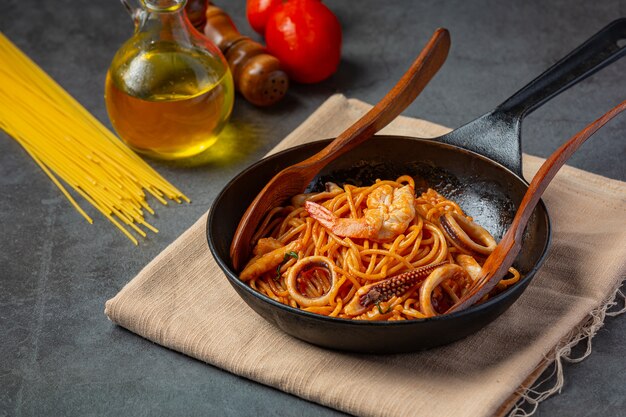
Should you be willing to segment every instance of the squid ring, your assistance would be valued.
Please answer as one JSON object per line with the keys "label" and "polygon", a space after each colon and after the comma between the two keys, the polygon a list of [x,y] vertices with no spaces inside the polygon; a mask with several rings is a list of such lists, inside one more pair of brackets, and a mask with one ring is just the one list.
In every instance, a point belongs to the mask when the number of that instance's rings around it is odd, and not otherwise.
{"label": "squid ring", "polygon": [[[297,261],[290,269],[287,279],[287,288],[290,295],[301,307],[323,306],[329,304],[331,295],[337,283],[337,279],[333,262],[328,258],[324,256],[311,256]],[[328,271],[331,282],[331,288],[324,294],[315,298],[310,298],[303,295],[297,290],[297,279],[300,273],[316,268],[321,267]]]}
{"label": "squid ring", "polygon": [[453,278],[451,279],[466,277],[467,273],[461,266],[454,264],[447,264],[435,269],[422,284],[420,288],[419,303],[421,312],[428,317],[432,317],[438,315],[432,304],[432,293],[437,286],[447,279]]}
{"label": "squid ring", "polygon": [[489,255],[496,247],[496,242],[489,232],[479,225],[463,216],[455,212],[450,212],[440,216],[440,223],[444,232],[453,245],[463,252],[473,252],[484,255]]}

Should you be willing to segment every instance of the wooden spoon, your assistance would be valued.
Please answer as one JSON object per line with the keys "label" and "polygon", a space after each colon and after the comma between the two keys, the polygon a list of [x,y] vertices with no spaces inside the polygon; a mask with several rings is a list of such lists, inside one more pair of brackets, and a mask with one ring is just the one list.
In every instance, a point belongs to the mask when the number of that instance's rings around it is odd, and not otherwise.
{"label": "wooden spoon", "polygon": [[316,174],[331,161],[351,150],[368,139],[398,116],[416,98],[445,62],[450,46],[450,38],[447,29],[439,28],[434,33],[430,40],[411,66],[389,93],[367,113],[322,150],[308,159],[288,167],[276,174],[257,196],[247,209],[240,222],[234,235],[230,250],[231,259],[235,270],[240,271],[249,257],[254,232],[267,212],[272,208],[280,205],[289,198],[304,191]]}
{"label": "wooden spoon", "polygon": [[573,153],[590,137],[605,124],[618,114],[626,109],[626,101],[624,101],[571,138],[559,148],[544,162],[531,182],[509,229],[500,242],[486,260],[482,268],[481,276],[475,281],[469,292],[462,297],[459,301],[446,312],[460,311],[474,304],[490,292],[505,275],[517,256],[521,248],[522,236],[531,215],[540,198],[552,179]]}

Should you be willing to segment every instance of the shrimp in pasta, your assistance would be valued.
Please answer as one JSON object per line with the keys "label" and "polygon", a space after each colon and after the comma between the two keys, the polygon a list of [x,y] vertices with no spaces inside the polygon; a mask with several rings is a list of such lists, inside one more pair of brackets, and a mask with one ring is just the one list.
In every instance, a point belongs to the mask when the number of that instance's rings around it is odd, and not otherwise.
{"label": "shrimp in pasta", "polygon": [[320,205],[309,201],[305,202],[305,208],[310,215],[324,226],[338,236],[345,237],[374,239],[380,241],[389,240],[404,232],[415,216],[414,197],[414,192],[412,187],[408,185],[398,188],[394,188],[386,184],[375,189],[367,198],[367,207],[362,218],[340,218],[327,209]]}
{"label": "shrimp in pasta", "polygon": [[[360,187],[328,183],[325,191],[294,196],[289,206],[272,209],[255,234],[254,255],[239,276],[252,287],[278,302],[316,314],[355,320],[415,320],[442,314],[470,288],[484,261],[495,246],[495,239],[461,210],[460,206],[431,189],[416,196],[414,179],[406,174],[394,180],[377,180],[373,185]],[[512,268],[511,275],[502,280],[494,292],[501,291],[519,280],[521,274]]]}

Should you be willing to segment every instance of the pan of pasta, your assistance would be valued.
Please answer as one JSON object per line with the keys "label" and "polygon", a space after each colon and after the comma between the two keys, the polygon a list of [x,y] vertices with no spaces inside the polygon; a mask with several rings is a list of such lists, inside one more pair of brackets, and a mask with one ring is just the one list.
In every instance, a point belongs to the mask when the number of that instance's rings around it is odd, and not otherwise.
{"label": "pan of pasta", "polygon": [[480,273],[482,264],[506,232],[528,187],[521,173],[521,120],[544,102],[626,53],[626,48],[618,47],[614,39],[626,36],[625,18],[612,23],[503,103],[493,111],[438,139],[377,135],[327,165],[302,192],[275,206],[259,224],[250,244],[251,255],[243,269],[234,270],[229,251],[233,235],[248,205],[279,170],[317,154],[331,139],[300,145],[263,159],[239,174],[217,196],[207,220],[207,237],[212,254],[233,288],[254,311],[288,334],[323,347],[357,352],[394,353],[426,349],[456,341],[485,327],[511,306],[527,287],[544,259],[550,240],[550,220],[544,203],[538,204],[526,228],[522,249],[508,274],[479,303],[465,310],[445,313],[468,290]]}
{"label": "pan of pasta", "polygon": [[541,262],[549,241],[549,220],[545,207],[540,203],[528,226],[523,250],[509,274],[481,305],[456,313],[442,315],[469,284],[472,277],[506,230],[527,187],[526,182],[503,166],[475,153],[435,141],[405,137],[375,136],[361,146],[327,166],[304,192],[272,210],[258,227],[253,246],[253,256],[242,271],[233,271],[229,257],[229,245],[240,218],[248,203],[279,168],[320,151],[328,141],[315,142],[287,150],[260,161],[231,181],[217,198],[211,210],[207,227],[210,246],[216,260],[239,295],[259,314],[290,334],[318,345],[345,350],[369,352],[399,352],[427,348],[451,342],[475,331],[499,315],[521,294]]}

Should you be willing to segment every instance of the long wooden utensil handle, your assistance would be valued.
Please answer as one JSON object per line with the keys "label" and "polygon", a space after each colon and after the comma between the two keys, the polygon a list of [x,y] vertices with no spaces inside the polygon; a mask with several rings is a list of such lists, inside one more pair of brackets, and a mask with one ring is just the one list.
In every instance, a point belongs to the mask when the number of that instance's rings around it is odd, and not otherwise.
{"label": "long wooden utensil handle", "polygon": [[515,241],[521,243],[523,232],[534,209],[545,190],[551,181],[560,169],[566,162],[578,149],[581,145],[609,121],[626,109],[626,100],[609,111],[575,135],[553,153],[542,165],[531,182],[511,226],[515,233]]}
{"label": "long wooden utensil handle", "polygon": [[576,134],[554,152],[542,165],[534,177],[525,194],[509,229],[495,249],[487,259],[482,269],[482,277],[477,280],[471,291],[460,299],[448,312],[457,311],[464,309],[474,304],[493,289],[506,273],[520,251],[523,234],[532,213],[546,188],[559,170],[571,156],[581,145],[610,120],[626,109],[626,101],[624,101]]}
{"label": "long wooden utensil handle", "polygon": [[390,92],[369,111],[322,150],[316,154],[296,165],[302,167],[315,167],[316,171],[313,175],[317,174],[317,171],[338,157],[355,148],[391,122],[407,108],[423,90],[445,62],[450,48],[450,34],[445,28],[438,28],[415,61]]}

